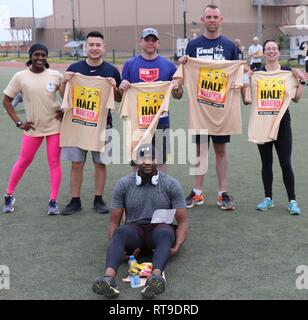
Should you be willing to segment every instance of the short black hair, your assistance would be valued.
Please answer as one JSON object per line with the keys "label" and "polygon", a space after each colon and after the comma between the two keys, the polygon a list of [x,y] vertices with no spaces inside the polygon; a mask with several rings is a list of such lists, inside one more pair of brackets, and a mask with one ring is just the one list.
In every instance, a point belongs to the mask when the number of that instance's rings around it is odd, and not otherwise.
{"label": "short black hair", "polygon": [[268,39],[270,40],[266,40],[263,44],[263,52],[265,52],[265,47],[267,43],[271,42],[275,43],[278,47],[279,51],[281,51],[281,47],[279,43],[275,40],[273,39]]}
{"label": "short black hair", "polygon": [[98,31],[92,31],[88,33],[86,37],[87,40],[89,37],[93,37],[100,38],[103,40],[104,40],[104,37],[102,33]]}

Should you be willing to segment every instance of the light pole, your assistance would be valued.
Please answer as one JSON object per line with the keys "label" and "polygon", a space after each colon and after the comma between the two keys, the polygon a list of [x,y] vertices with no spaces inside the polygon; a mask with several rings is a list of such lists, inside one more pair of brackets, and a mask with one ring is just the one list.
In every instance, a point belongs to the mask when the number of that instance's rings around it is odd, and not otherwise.
{"label": "light pole", "polygon": [[135,54],[138,50],[138,42],[139,44],[138,40],[139,38],[138,29],[138,23],[139,25],[138,18],[138,0],[135,0],[135,42],[136,40],[135,45]]}
{"label": "light pole", "polygon": [[258,9],[257,26],[257,33],[259,40],[260,43],[262,43],[262,36],[263,38],[262,33],[262,0],[258,0]]}
{"label": "light pole", "polygon": [[185,40],[187,37],[187,27],[186,23],[187,25],[186,21],[187,7],[187,0],[183,0],[183,23],[184,31],[183,36]]}
{"label": "light pole", "polygon": [[32,0],[32,39],[33,43],[36,43],[36,28],[35,15],[34,4],[34,0]]}
{"label": "light pole", "polygon": [[74,0],[71,0],[72,17],[73,35],[73,40],[76,41],[76,34],[75,25],[75,21],[74,6]]}

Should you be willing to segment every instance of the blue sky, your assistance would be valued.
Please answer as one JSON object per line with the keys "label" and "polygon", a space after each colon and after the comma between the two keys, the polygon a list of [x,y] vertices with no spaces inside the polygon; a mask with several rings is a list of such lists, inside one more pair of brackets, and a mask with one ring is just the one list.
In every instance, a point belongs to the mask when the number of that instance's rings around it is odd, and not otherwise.
{"label": "blue sky", "polygon": [[[0,5],[6,5],[9,7],[11,16],[32,16],[32,0],[0,0]],[[35,16],[40,17],[50,15],[52,14],[52,0],[34,0],[34,2]]]}
{"label": "blue sky", "polygon": [[[0,0],[0,42],[9,40],[9,33],[5,30],[4,21],[9,22],[8,17],[32,17],[32,0]],[[52,14],[52,0],[34,0],[34,9],[35,17],[40,17],[47,16]]]}

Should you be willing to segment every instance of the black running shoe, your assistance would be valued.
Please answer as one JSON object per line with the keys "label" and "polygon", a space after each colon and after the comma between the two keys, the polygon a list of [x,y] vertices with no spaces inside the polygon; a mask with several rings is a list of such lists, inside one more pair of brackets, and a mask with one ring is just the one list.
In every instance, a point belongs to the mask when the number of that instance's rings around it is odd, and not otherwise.
{"label": "black running shoe", "polygon": [[218,195],[217,200],[217,205],[223,210],[235,210],[236,208],[236,207],[233,201],[233,197],[228,194],[227,192],[223,192],[222,195]]}
{"label": "black running shoe", "polygon": [[158,295],[164,292],[165,290],[165,282],[164,278],[160,275],[152,275],[147,279],[145,287],[141,290],[141,292],[142,296],[148,299],[152,299],[155,295]]}
{"label": "black running shoe", "polygon": [[105,214],[109,213],[109,209],[108,205],[104,202],[103,198],[98,198],[100,199],[94,199],[93,206],[93,207],[97,212],[101,214]]}
{"label": "black running shoe", "polygon": [[62,215],[71,215],[81,210],[82,209],[81,202],[80,200],[72,199],[71,200],[61,212]]}
{"label": "black running shoe", "polygon": [[191,208],[195,206],[195,205],[199,206],[203,204],[205,199],[203,194],[199,195],[198,195],[192,190],[190,194],[186,198],[186,208]]}
{"label": "black running shoe", "polygon": [[96,278],[92,286],[92,291],[97,294],[103,295],[109,298],[113,298],[117,297],[120,293],[118,289],[114,278],[110,276],[101,276]]}

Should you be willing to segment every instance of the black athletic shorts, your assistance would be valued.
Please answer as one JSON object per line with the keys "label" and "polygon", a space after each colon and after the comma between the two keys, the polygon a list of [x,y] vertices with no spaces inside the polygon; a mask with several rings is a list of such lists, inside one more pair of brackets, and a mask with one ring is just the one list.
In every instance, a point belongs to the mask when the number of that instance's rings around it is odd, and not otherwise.
{"label": "black athletic shorts", "polygon": [[254,70],[258,69],[262,67],[262,63],[261,62],[259,63],[252,63],[250,66],[251,70],[256,71]]}
{"label": "black athletic shorts", "polygon": [[213,135],[203,136],[199,135],[195,135],[194,137],[193,135],[193,143],[200,144],[200,142],[205,142],[203,139],[205,139],[207,136],[208,141],[207,142],[210,143],[210,139],[212,139],[212,142],[215,144],[219,144],[230,143],[231,137],[230,135],[215,136]]}

